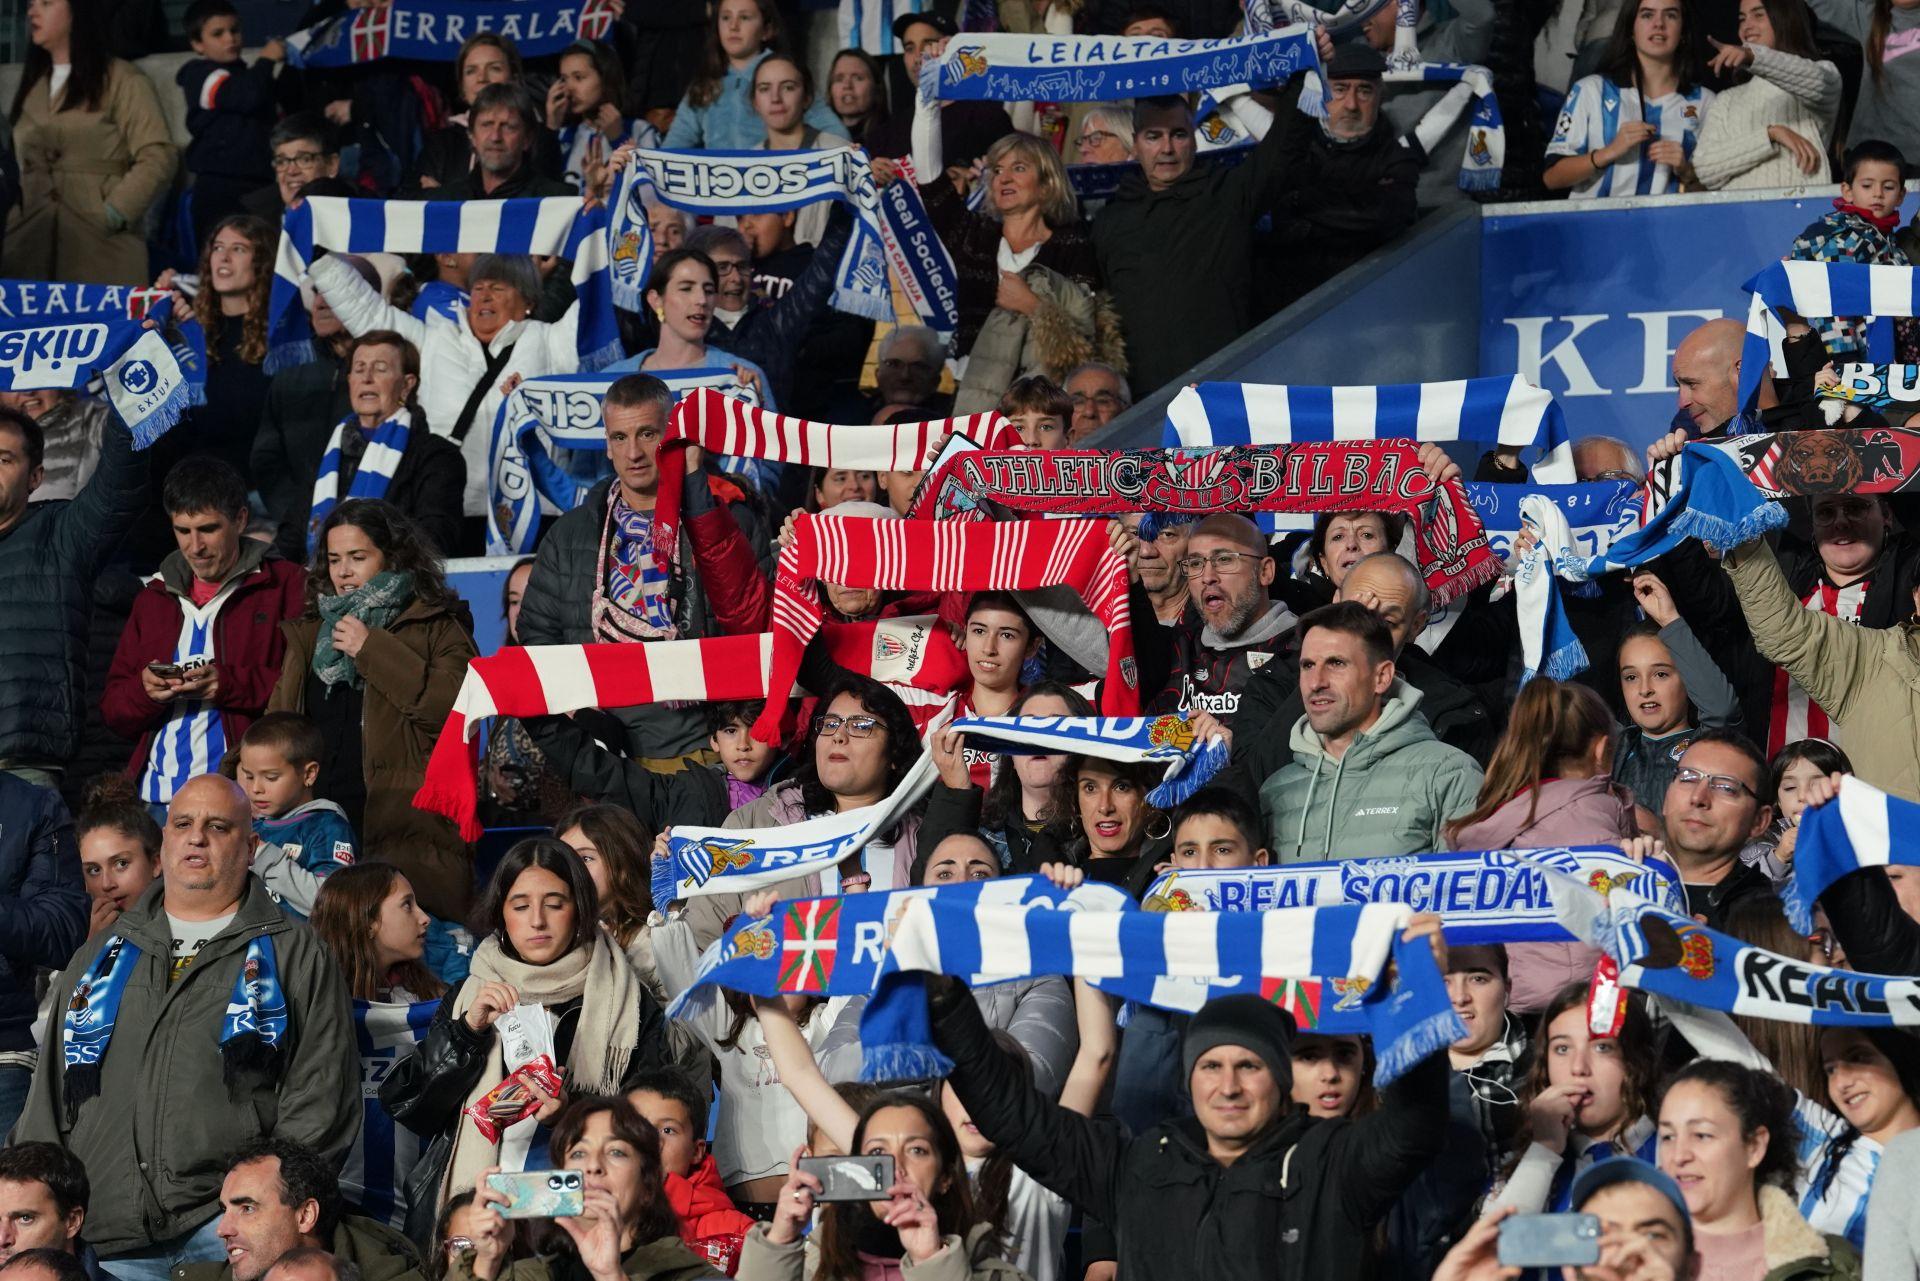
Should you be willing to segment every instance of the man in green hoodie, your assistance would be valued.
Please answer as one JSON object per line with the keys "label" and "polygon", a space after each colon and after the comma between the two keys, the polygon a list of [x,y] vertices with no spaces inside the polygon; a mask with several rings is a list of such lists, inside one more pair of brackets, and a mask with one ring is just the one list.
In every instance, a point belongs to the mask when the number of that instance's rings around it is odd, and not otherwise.
{"label": "man in green hoodie", "polygon": [[1269,776],[1259,788],[1268,846],[1282,864],[1429,852],[1442,848],[1441,829],[1446,821],[1473,808],[1483,773],[1468,754],[1440,742],[1416,709],[1422,695],[1395,674],[1393,635],[1384,619],[1356,601],[1344,601],[1313,610],[1300,623],[1299,690],[1306,710],[1289,735],[1295,759]]}

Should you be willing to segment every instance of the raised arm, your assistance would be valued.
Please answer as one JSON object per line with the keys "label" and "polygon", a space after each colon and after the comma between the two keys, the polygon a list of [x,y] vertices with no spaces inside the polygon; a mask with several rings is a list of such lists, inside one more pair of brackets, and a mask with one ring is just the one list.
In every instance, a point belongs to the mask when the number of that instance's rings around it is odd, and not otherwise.
{"label": "raised arm", "polygon": [[1861,693],[1871,684],[1880,667],[1879,648],[1885,644],[1886,634],[1850,624],[1830,615],[1804,608],[1789,589],[1772,548],[1758,538],[1727,553],[1722,563],[1733,584],[1759,653],[1787,671],[1836,722],[1846,722]]}
{"label": "raised arm", "polygon": [[322,295],[348,332],[357,336],[375,330],[391,330],[406,338],[418,348],[424,344],[428,331],[426,323],[391,305],[355,271],[336,256],[329,255],[311,264],[308,273],[316,290]]}
{"label": "raised arm", "polygon": [[769,1054],[780,1081],[816,1127],[842,1151],[851,1151],[859,1114],[845,1101],[821,1071],[814,1052],[781,998],[753,997],[753,1004]]}
{"label": "raised arm", "polygon": [[1111,1000],[1082,979],[1074,978],[1073,987],[1079,1045],[1058,1101],[1062,1108],[1086,1117],[1094,1116],[1114,1062],[1118,1040]]}

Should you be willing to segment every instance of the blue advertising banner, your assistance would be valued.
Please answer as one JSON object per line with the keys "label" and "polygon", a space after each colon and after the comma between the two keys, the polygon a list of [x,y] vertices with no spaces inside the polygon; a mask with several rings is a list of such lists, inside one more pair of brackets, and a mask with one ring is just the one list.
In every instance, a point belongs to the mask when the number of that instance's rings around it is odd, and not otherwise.
{"label": "blue advertising banner", "polygon": [[1745,319],[1747,299],[1740,285],[1764,265],[1784,257],[1799,231],[1831,210],[1835,188],[1821,188],[1800,197],[1732,199],[1704,195],[1486,206],[1481,224],[1480,375],[1517,374],[1553,393],[1564,410],[1571,438],[1609,434],[1641,446],[1667,429],[1678,405],[1670,368],[1672,349],[1702,320],[1726,316]]}

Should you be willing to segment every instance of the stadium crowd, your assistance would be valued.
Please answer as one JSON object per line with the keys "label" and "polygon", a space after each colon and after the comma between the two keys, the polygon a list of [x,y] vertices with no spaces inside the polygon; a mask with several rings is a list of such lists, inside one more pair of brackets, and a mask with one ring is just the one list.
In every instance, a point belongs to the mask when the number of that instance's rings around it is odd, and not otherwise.
{"label": "stadium crowd", "polygon": [[[0,1176],[0,1281],[683,1281],[1090,1281],[1276,1277],[1714,1281],[1920,1278],[1920,1045],[1891,998],[1848,1021],[1652,993],[1590,934],[1470,942],[1446,906],[1397,914],[1378,1008],[1437,970],[1445,1037],[1409,1048],[1334,1021],[1336,981],[1174,1004],[1121,993],[1097,965],[927,979],[923,1015],[940,1072],[873,1072],[884,989],[828,990],[860,952],[815,930],[821,901],[1005,883],[1006,903],[1173,907],[1178,880],[1489,851],[1604,848],[1669,892],[1689,947],[1718,938],[1836,985],[1855,975],[1920,976],[1920,857],[1862,860],[1802,895],[1801,836],[1872,788],[1920,803],[1920,551],[1898,496],[1841,485],[1720,546],[1697,535],[1565,594],[1565,625],[1591,661],[1560,680],[1532,659],[1531,531],[1472,583],[1434,578],[1428,513],[1352,501],[1279,528],[1219,501],[1198,516],[1103,506],[1085,545],[1123,589],[920,562],[834,574],[821,529],[908,547],[907,525],[973,530],[1032,511],[948,506],[951,449],[1088,451],[1118,414],[1455,199],[1488,136],[1465,91],[1405,79],[1403,54],[1482,70],[1506,130],[1495,194],[1607,198],[1839,181],[1840,198],[1782,257],[1911,267],[1900,207],[1920,140],[1914,0],[1351,3],[1308,24],[1312,70],[1213,99],[914,101],[964,32],[1133,36],[1135,56],[1247,33],[1239,5],[1007,0],[950,11],[842,3],[842,50],[816,67],[798,36],[811,16],[756,0],[521,0],[597,34],[537,54],[483,31],[432,59],[332,49],[468,0],[328,1],[253,54],[232,0],[193,0],[176,28],[153,0],[32,0],[3,176],[5,333],[66,319],[55,285],[108,287],[190,366],[191,403],[151,441],[85,385],[0,390]],[[1572,442],[1569,479],[1637,495],[1650,519],[1718,443],[1820,423],[1815,391],[1869,350],[1867,319],[1786,316],[1785,375],[1742,398],[1743,323],[1707,321],[1673,352],[1674,426],[1645,450],[1599,436]],[[374,209],[388,231],[437,206],[560,200],[592,234],[628,198],[642,211],[638,278],[593,352],[594,254],[323,244],[327,211]],[[891,318],[843,305],[867,187],[922,213],[949,265],[950,313],[916,308],[896,268]],[[852,198],[691,210],[659,166],[696,153],[739,168],[853,146]],[[1211,775],[1169,796],[1166,756],[988,745],[957,718],[1093,718],[1112,708],[1156,718]],[[894,468],[815,465],[793,444],[725,453],[684,412],[712,390],[838,439],[915,439]],[[1476,457],[1465,440],[1390,446],[1427,496],[1540,480],[1506,437]],[[503,424],[560,375],[599,375],[586,436],[527,436],[530,500],[504,480]],[[679,646],[771,635],[772,668],[817,577],[795,694]],[[711,978],[786,901],[796,967],[766,991]],[[717,893],[761,846],[819,831],[852,852]],[[624,653],[657,654],[644,698],[591,697]],[[504,550],[498,598],[448,564]],[[132,60],[187,49],[173,84],[155,84]],[[282,359],[289,316],[312,341]]]}

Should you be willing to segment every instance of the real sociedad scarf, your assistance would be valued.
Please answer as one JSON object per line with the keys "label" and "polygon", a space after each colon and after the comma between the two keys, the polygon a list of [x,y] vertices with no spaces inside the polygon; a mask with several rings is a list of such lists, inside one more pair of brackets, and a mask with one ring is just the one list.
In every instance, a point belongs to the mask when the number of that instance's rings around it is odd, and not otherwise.
{"label": "real sociedad scarf", "polygon": [[[1382,386],[1322,387],[1241,383],[1203,383],[1182,389],[1168,407],[1162,445],[1194,448],[1229,445],[1392,439],[1426,442],[1470,441],[1487,446],[1538,450],[1530,475],[1539,484],[1561,484],[1575,481],[1571,445],[1563,412],[1550,393],[1515,376]],[[1275,528],[1308,528],[1310,520]]]}
{"label": "real sociedad scarf", "polygon": [[[1468,191],[1493,191],[1501,184],[1505,153],[1504,125],[1489,69],[1474,64],[1421,62],[1417,65],[1391,68],[1380,77],[1384,85],[1454,85],[1415,125],[1410,136],[1430,156],[1470,101],[1475,105],[1458,176],[1458,187]],[[1298,108],[1318,120],[1325,121],[1325,91],[1314,75],[1302,87]]]}
{"label": "real sociedad scarf", "polygon": [[297,67],[339,68],[391,58],[451,63],[469,38],[483,32],[494,32],[511,40],[523,59],[555,55],[577,40],[603,40],[617,16],[614,0],[393,0],[383,4],[348,11],[286,37],[290,63]]}
{"label": "real sociedad scarf", "polygon": [[1443,853],[1236,869],[1171,870],[1156,878],[1143,901],[1149,911],[1246,911],[1398,902],[1417,912],[1436,912],[1443,916],[1448,942],[1458,945],[1585,941],[1584,933],[1569,929],[1554,896],[1565,893],[1565,883],[1547,873],[1556,870],[1601,895],[1620,888],[1675,911],[1684,911],[1685,902],[1676,873],[1663,862],[1636,863],[1608,845],[1526,850]]}
{"label": "real sociedad scarf", "polygon": [[[695,391],[683,397],[675,406],[659,448],[658,467],[661,476],[678,475],[684,450],[697,446],[717,455],[755,458],[810,467],[881,471],[921,471],[930,464],[940,443],[956,435],[993,450],[1020,446],[1017,430],[998,412],[904,424],[825,424],[763,410],[714,391]],[[680,495],[672,486],[662,485],[654,517],[662,535],[655,542],[663,567],[677,551]]]}
{"label": "real sociedad scarf", "polygon": [[[74,990],[62,1017],[63,1089],[70,1124],[81,1105],[101,1092],[104,1060],[113,1037],[126,988],[141,955],[139,948],[121,935],[110,936]],[[225,1080],[231,1085],[242,1070],[277,1074],[281,1066],[281,1048],[290,1028],[288,1005],[278,977],[276,956],[271,934],[251,939],[227,1004],[218,1040]]]}
{"label": "real sociedad scarf", "polygon": [[1838,880],[1856,870],[1869,867],[1920,866],[1920,805],[1891,795],[1851,774],[1844,776],[1838,796],[1829,803],[1806,810],[1802,816],[1789,880],[1780,893],[1789,921],[1800,934],[1810,934],[1814,928],[1813,913],[1820,896]]}
{"label": "real sociedad scarf", "polygon": [[0,318],[0,391],[57,390],[90,390],[98,387],[132,435],[136,450],[143,450],[173,427],[189,405],[189,389],[178,359],[161,332],[171,319],[172,301],[163,298],[140,319],[101,309],[82,319],[50,321],[45,317]]}
{"label": "real sociedad scarf", "polygon": [[1621,985],[1726,1013],[1776,1021],[1823,1026],[1888,1027],[1920,1026],[1920,979],[1862,974],[1780,956],[1703,926],[1690,917],[1645,903],[1616,906],[1610,950],[1620,965]]}
{"label": "real sociedad scarf", "polygon": [[582,370],[599,369],[624,354],[615,317],[607,241],[607,212],[599,208],[583,209],[578,197],[456,201],[373,200],[338,197],[310,197],[286,214],[276,260],[270,307],[272,317],[266,368],[269,373],[312,359],[310,321],[300,296],[300,284],[318,248],[356,254],[383,252],[402,254],[475,253],[561,257],[571,261],[578,313],[577,349]]}
{"label": "real sociedad scarf", "polygon": [[892,828],[930,790],[937,773],[931,755],[924,750],[888,795],[875,804],[771,827],[754,829],[676,825],[668,833],[668,857],[653,861],[652,892],[656,903],[665,904],[705,895],[744,893],[831,870]]}
{"label": "real sociedad scarf", "polygon": [[[403,408],[367,436],[362,454],[346,495],[347,499],[380,499],[384,497],[406,449],[410,432],[411,414]],[[307,549],[311,556],[321,526],[340,500],[340,480],[345,434],[348,429],[360,430],[359,424],[351,416],[335,426],[326,446],[311,496]]]}
{"label": "real sociedad scarf", "polygon": [[[1386,1085],[1465,1034],[1427,940],[1399,941],[1412,912],[1397,903],[1248,912],[1043,911],[983,904],[948,904],[936,898],[910,901],[891,940],[878,992],[862,1022],[862,1038],[905,1040],[911,1023],[901,1015],[925,999],[923,973],[948,973],[976,986],[1046,975],[1085,977],[1103,991],[1170,1010],[1193,1013],[1215,997],[1241,993],[1257,994],[1292,1012],[1299,1027],[1330,1033],[1361,1033],[1372,1037],[1377,1059],[1375,1082]],[[891,1025],[874,1029],[869,1022],[883,1014]],[[1389,983],[1389,960],[1398,971]]]}
{"label": "real sociedad scarf", "polygon": [[1892,357],[1892,330],[1888,317],[1911,317],[1917,314],[1914,269],[1910,267],[1856,263],[1789,260],[1773,263],[1747,281],[1744,287],[1751,295],[1739,390],[1740,404],[1753,404],[1763,375],[1772,368],[1772,348],[1785,334],[1774,309],[1786,309],[1808,319],[1863,316],[1876,318],[1869,328],[1869,349],[1872,362],[1883,363]]}
{"label": "real sociedad scarf", "polygon": [[918,188],[918,178],[910,158],[897,160],[898,179],[879,188],[881,230],[886,257],[920,321],[950,340],[958,328],[957,268],[931,222]]}
{"label": "real sociedad scarf", "polygon": [[[711,1005],[717,988],[770,997],[793,993],[823,996],[875,994],[890,940],[910,902],[931,897],[965,906],[1031,907],[1036,910],[1071,909],[1112,915],[1134,909],[1131,899],[1119,888],[1090,882],[1067,893],[1038,875],[998,877],[984,881],[778,902],[768,916],[738,920],[704,956],[692,982],[668,1009],[669,1017],[686,1018]],[[925,1078],[946,1071],[931,1048],[924,1000],[904,1003],[891,1013],[871,1002],[861,1025],[865,1075],[890,1080]],[[887,1026],[895,1015],[910,1021],[905,1028]]]}
{"label": "real sociedad scarf", "polygon": [[952,458],[930,481],[944,515],[958,512],[961,495],[1018,512],[1093,516],[1158,510],[1183,513],[1377,511],[1408,515],[1415,529],[1416,559],[1433,598],[1443,604],[1496,577],[1500,569],[1459,480],[1439,485],[1419,466],[1414,446],[1398,440],[1352,440],[1273,446],[1232,446],[1201,450],[1061,451],[971,451]]}
{"label": "real sociedad scarf", "polygon": [[893,319],[883,235],[881,200],[864,151],[854,146],[825,149],[781,151],[683,151],[637,150],[615,188],[610,228],[613,294],[617,306],[644,313],[644,289],[655,253],[645,205],[649,199],[701,216],[786,212],[823,200],[838,200],[850,205],[855,224],[838,268],[832,302],[837,309],[875,321]]}
{"label": "real sociedad scarf", "polygon": [[1074,590],[1107,631],[1108,653],[1102,699],[1104,714],[1129,715],[1138,713],[1138,674],[1133,648],[1125,562],[1110,545],[1104,522],[1085,520],[994,522],[949,522],[929,520],[877,520],[823,513],[798,513],[791,542],[780,552],[771,615],[775,651],[767,685],[767,709],[752,729],[756,739],[776,743],[780,737],[779,714],[797,678],[802,652],[825,620],[817,583],[886,590],[964,592],[987,590],[1020,591],[1060,585]]}
{"label": "real sociedad scarf", "polygon": [[1161,809],[1173,809],[1207,783],[1228,760],[1228,745],[1218,737],[1200,743],[1184,715],[1172,714],[1146,718],[1010,717],[963,717],[954,719],[952,728],[966,735],[977,750],[1003,754],[1062,754],[1096,758],[1130,764],[1166,762],[1162,782],[1148,796],[1149,803]]}
{"label": "real sociedad scarf", "polygon": [[1093,102],[1199,92],[1237,85],[1265,86],[1282,83],[1298,72],[1320,66],[1310,26],[1297,25],[1260,35],[1234,39],[1172,40],[1150,37],[995,34],[971,34],[951,39],[939,59],[924,62],[914,129],[917,155],[920,134],[938,121],[932,109],[939,100]]}

